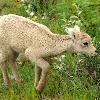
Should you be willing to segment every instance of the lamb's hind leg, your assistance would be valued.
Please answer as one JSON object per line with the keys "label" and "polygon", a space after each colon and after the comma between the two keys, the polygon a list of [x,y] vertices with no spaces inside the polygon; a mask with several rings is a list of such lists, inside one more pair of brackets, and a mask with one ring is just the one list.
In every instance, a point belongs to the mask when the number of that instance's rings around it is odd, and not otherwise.
{"label": "lamb's hind leg", "polygon": [[21,79],[16,66],[16,62],[12,62],[12,72],[17,83],[18,84],[20,84],[21,83]]}
{"label": "lamb's hind leg", "polygon": [[0,67],[2,72],[5,85],[9,87],[11,86],[11,84],[7,71],[7,65],[6,60],[4,63],[3,61],[0,65]]}
{"label": "lamb's hind leg", "polygon": [[18,84],[20,84],[21,83],[21,79],[17,69],[16,62],[16,58],[17,60],[18,54],[15,52],[13,52],[13,56],[11,57],[10,62],[12,66],[11,65],[12,72],[17,83]]}

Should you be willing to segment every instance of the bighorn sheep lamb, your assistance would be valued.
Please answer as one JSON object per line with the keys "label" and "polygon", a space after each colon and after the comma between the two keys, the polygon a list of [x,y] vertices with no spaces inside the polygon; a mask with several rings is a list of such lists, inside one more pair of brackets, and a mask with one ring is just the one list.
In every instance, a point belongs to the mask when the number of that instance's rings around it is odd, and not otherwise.
{"label": "bighorn sheep lamb", "polygon": [[91,55],[95,55],[96,51],[95,53],[96,50],[91,41],[91,40],[90,36],[86,33],[84,32],[80,32],[80,28],[77,26],[76,26],[73,28],[69,28],[68,31],[69,35],[64,35],[54,34],[45,26],[41,24],[34,22],[27,18],[12,14],[8,14],[10,15],[5,15],[0,18],[0,58],[1,70],[3,74],[4,83],[8,85],[10,84],[10,80],[7,73],[7,63],[8,61],[11,65],[12,63],[12,71],[14,75],[15,79],[18,83],[20,82],[20,78],[18,73],[17,70],[15,62],[17,57],[19,53],[23,53],[31,62],[35,63],[35,86],[37,91],[41,92],[43,89],[45,85],[46,81],[46,76],[47,76],[50,65],[49,64],[46,60],[45,58],[57,55],[67,51],[76,52],[80,52]]}

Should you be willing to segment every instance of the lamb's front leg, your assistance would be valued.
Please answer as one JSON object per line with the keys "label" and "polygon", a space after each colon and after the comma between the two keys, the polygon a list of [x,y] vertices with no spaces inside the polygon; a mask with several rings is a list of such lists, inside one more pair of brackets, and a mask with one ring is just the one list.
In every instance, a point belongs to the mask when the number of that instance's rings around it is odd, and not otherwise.
{"label": "lamb's front leg", "polygon": [[40,79],[41,73],[41,69],[38,65],[37,67],[37,64],[35,64],[35,81],[34,86],[36,87]]}
{"label": "lamb's front leg", "polygon": [[38,59],[36,63],[37,63],[38,67],[39,65],[42,70],[41,77],[38,84],[36,88],[37,91],[42,92],[42,90],[43,90],[46,83],[46,80],[49,68],[50,67],[48,62],[41,58],[39,59]]}
{"label": "lamb's front leg", "polygon": [[[36,89],[37,90],[40,92],[42,92],[42,91],[44,87],[46,82],[46,78],[48,73],[49,67],[49,63],[42,58],[39,57],[39,55],[40,55],[38,51],[41,51],[39,49],[35,49],[35,50],[31,48],[27,48],[29,49],[26,49],[25,53],[26,57],[27,57],[34,63],[42,69],[41,77],[37,86]],[[38,54],[37,55],[37,53],[38,53]]]}

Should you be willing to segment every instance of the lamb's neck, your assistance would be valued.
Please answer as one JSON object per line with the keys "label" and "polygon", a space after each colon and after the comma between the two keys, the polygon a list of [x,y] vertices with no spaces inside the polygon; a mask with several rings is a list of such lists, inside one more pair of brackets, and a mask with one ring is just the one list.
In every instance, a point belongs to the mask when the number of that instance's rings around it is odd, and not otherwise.
{"label": "lamb's neck", "polygon": [[69,35],[57,35],[55,41],[56,39],[55,43],[55,47],[54,48],[55,52],[60,53],[67,51],[69,51],[72,47],[73,42]]}

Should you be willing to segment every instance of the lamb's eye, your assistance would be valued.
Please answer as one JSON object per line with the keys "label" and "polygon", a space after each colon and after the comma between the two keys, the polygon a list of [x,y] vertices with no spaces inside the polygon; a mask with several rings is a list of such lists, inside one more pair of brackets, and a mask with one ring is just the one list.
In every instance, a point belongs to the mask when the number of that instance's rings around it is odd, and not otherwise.
{"label": "lamb's eye", "polygon": [[84,42],[84,44],[83,42],[84,46],[88,46],[88,42]]}

